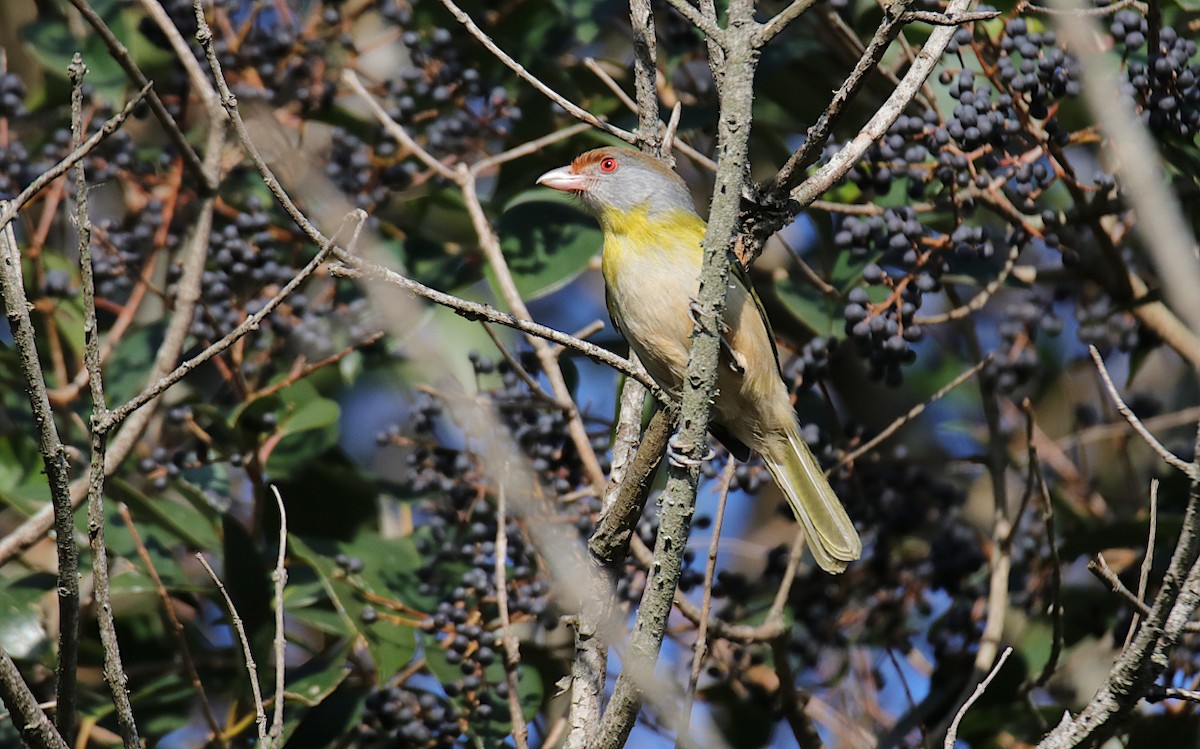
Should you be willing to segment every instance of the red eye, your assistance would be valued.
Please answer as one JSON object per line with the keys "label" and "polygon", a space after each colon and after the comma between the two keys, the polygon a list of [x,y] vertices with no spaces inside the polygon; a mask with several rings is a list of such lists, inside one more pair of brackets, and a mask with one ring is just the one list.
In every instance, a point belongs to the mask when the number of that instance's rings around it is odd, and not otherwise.
{"label": "red eye", "polygon": [[616,159],[612,157],[605,157],[600,162],[600,170],[605,173],[610,173],[616,170],[618,166],[618,163]]}

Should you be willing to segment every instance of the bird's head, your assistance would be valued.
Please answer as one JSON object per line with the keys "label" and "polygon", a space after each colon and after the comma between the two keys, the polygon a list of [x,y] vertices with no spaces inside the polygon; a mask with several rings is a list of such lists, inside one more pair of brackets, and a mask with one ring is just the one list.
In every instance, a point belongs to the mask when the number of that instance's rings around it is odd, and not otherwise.
{"label": "bird's head", "polygon": [[604,221],[613,215],[628,215],[636,211],[644,211],[651,219],[682,211],[695,216],[694,204],[690,192],[682,179],[658,159],[631,149],[616,147],[604,147],[583,153],[569,165],[552,170],[539,177],[537,184],[577,195],[587,210]]}

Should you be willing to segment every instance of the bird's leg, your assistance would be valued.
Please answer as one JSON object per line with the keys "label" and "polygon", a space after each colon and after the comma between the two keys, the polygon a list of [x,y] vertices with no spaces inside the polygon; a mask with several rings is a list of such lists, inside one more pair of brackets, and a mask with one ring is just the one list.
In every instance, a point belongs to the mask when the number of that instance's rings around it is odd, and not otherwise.
{"label": "bird's leg", "polygon": [[668,439],[666,455],[668,460],[673,466],[679,468],[688,468],[700,465],[702,463],[715,457],[715,451],[711,447],[707,454],[699,459],[691,458],[683,454],[684,447],[679,444],[679,435],[677,432]]}

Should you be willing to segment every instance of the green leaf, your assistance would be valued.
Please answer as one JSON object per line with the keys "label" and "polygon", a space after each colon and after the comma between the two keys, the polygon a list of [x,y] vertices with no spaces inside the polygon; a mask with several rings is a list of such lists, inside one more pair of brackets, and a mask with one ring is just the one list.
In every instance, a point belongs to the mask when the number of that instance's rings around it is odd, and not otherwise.
{"label": "green leaf", "polygon": [[177,539],[196,549],[213,550],[221,547],[221,540],[214,525],[214,519],[210,519],[189,504],[161,497],[151,498],[128,482],[114,476],[106,484],[108,495],[129,505],[134,517],[140,524],[145,520],[167,531]]}
{"label": "green leaf", "polygon": [[45,628],[41,620],[41,608],[38,604],[39,599],[55,586],[52,576],[36,573],[6,583],[0,590],[0,646],[13,657],[19,659],[33,659],[40,652],[49,652],[50,645]]}
{"label": "green leaf", "polygon": [[[594,220],[586,216],[569,202],[570,198],[543,190],[522,193],[509,204],[497,225],[502,250],[521,296],[527,300],[546,295],[568,284],[582,273],[602,246],[602,235]],[[502,299],[493,269],[488,267],[484,274]]]}
{"label": "green leaf", "polygon": [[348,660],[351,648],[347,647],[339,649],[327,657],[314,657],[307,663],[288,674],[288,681],[285,686],[285,698],[313,708],[335,691],[345,680],[351,671]]}
{"label": "green leaf", "polygon": [[824,294],[810,283],[788,277],[774,283],[773,291],[786,308],[800,323],[820,336],[838,336],[842,320],[842,306],[838,300]]}
{"label": "green leaf", "polygon": [[[371,623],[363,622],[363,610],[372,606],[366,598],[367,594],[389,600],[404,600],[408,585],[398,582],[412,574],[420,563],[420,556],[409,538],[385,540],[373,533],[364,533],[353,543],[342,543],[328,539],[289,537],[290,547],[294,555],[317,571],[332,603],[348,629],[365,643],[375,663],[379,680],[386,679],[410,662],[416,651],[415,629],[390,621],[384,616]],[[364,560],[365,567],[361,573],[349,574],[335,563],[338,553]]]}
{"label": "green leaf", "polygon": [[[44,68],[48,75],[65,80],[74,52],[80,52],[89,72],[84,81],[94,88],[100,99],[115,105],[120,104],[127,86],[127,78],[100,38],[95,33],[88,33],[81,39],[72,35],[68,24],[52,17],[27,23],[22,29],[21,35],[32,57]],[[120,13],[100,12],[118,39],[130,39],[134,34]]]}
{"label": "green leaf", "polygon": [[321,396],[312,384],[306,381],[300,381],[280,392],[281,408],[280,420],[275,432],[278,441],[272,449],[267,461],[268,472],[274,474],[287,474],[308,463],[338,443],[340,408],[336,402]]}

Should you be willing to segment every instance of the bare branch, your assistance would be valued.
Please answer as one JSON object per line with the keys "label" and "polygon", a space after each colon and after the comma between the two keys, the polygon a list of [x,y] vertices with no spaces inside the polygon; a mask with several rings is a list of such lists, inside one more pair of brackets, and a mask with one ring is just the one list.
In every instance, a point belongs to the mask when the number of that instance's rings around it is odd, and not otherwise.
{"label": "bare branch", "polygon": [[717,25],[715,16],[701,12],[687,0],[668,0],[669,4],[686,19],[707,36],[711,41],[720,46],[724,47],[727,42],[725,31]]}
{"label": "bare branch", "polygon": [[27,742],[32,749],[68,749],[67,745],[46,716],[7,651],[0,647],[0,698],[9,712],[13,722],[23,741]]}
{"label": "bare branch", "polygon": [[223,747],[228,746],[223,735],[223,727],[216,718],[198,673],[187,642],[183,625],[176,612],[174,603],[161,578],[135,524],[127,506],[119,503],[117,509],[128,531],[137,553],[150,577],[162,606],[183,667],[199,703],[201,713],[210,731],[212,739]]}
{"label": "bare branch", "polygon": [[683,712],[676,739],[676,749],[683,749],[687,744],[686,740],[691,722],[691,714],[700,672],[707,653],[708,623],[712,600],[712,588],[714,579],[721,532],[728,495],[736,467],[734,458],[730,456],[727,460],[721,479],[717,509],[712,527],[712,533],[706,563],[699,623],[693,648],[693,657]]}
{"label": "bare branch", "polygon": [[677,101],[673,108],[663,136],[661,149],[664,154],[669,154],[674,146],[675,142],[675,137],[681,115],[681,104]]}
{"label": "bare branch", "polygon": [[779,12],[767,22],[762,25],[758,33],[757,44],[761,46],[765,45],[811,7],[815,4],[816,0],[794,0],[791,4]]}
{"label": "bare branch", "polygon": [[708,452],[707,433],[720,351],[719,322],[722,318],[729,275],[729,259],[739,227],[741,200],[749,165],[749,138],[752,120],[753,80],[758,56],[754,46],[753,2],[730,2],[728,27],[722,35],[725,49],[718,129],[720,158],[705,236],[696,328],[691,339],[680,410],[680,428],[673,439],[675,450],[685,461],[671,467],[662,500],[654,560],[628,645],[624,665],[593,741],[592,749],[613,749],[625,745],[643,700],[642,690],[653,673],[675,596],[699,483],[699,464]]}
{"label": "bare branch", "polygon": [[999,11],[987,11],[965,12],[953,14],[917,10],[905,12],[904,23],[921,22],[937,26],[958,26],[974,22],[990,20],[1000,16]]}
{"label": "bare branch", "polygon": [[[1149,575],[1153,565],[1155,541],[1157,532],[1158,498],[1159,483],[1158,479],[1152,479],[1150,486],[1150,510],[1148,535],[1145,553],[1140,570],[1138,590],[1135,597],[1140,601],[1145,601]],[[1123,647],[1128,647],[1136,630],[1140,612],[1135,612]]]}
{"label": "bare branch", "polygon": [[[242,646],[246,669],[254,703],[259,745],[269,749],[267,720],[258,679],[257,668],[243,623],[225,586],[202,553],[198,553],[194,556],[201,564],[224,598],[231,622]],[[276,705],[277,710],[282,706]]]}
{"label": "bare branch", "polygon": [[[0,289],[17,353],[32,414],[37,428],[39,449],[49,484],[54,527],[56,531],[58,577],[59,638],[56,725],[61,736],[73,736],[76,707],[76,675],[78,663],[79,625],[79,562],[70,489],[68,461],[48,398],[22,273],[22,260],[12,224],[0,226]],[[0,200],[0,213],[8,212],[10,204]]]}
{"label": "bare branch", "polygon": [[1164,462],[1182,472],[1195,481],[1199,476],[1195,464],[1180,459],[1164,446],[1144,425],[1123,400],[1117,390],[1098,351],[1095,346],[1089,346],[1089,352],[1099,372],[1108,393],[1120,413],[1146,443]]}
{"label": "bare branch", "polygon": [[[139,88],[146,91],[147,104],[174,146],[180,153],[186,166],[197,180],[202,194],[210,193],[216,189],[216,184],[212,181],[211,176],[205,169],[200,157],[182,132],[178,124],[168,111],[149,80],[137,65],[128,50],[86,0],[69,0],[94,30],[109,50],[111,56],[122,68],[131,81]],[[192,67],[197,65],[188,50],[185,56],[192,60]],[[211,91],[211,87],[205,79],[204,83]],[[178,34],[172,23],[171,28]]]}
{"label": "bare branch", "polygon": [[11,201],[5,201],[0,211],[0,230],[6,228],[24,206],[48,184],[64,174],[94,150],[101,142],[118,129],[147,94],[150,84],[146,85],[127,102],[119,112],[105,122],[100,129],[65,157],[40,175]]}
{"label": "bare branch", "polygon": [[286,558],[288,529],[286,508],[278,488],[272,484],[271,489],[275,499],[280,518],[277,559],[272,574],[274,585],[275,627],[273,646],[275,663],[274,714],[265,749],[277,749],[282,746],[284,723],[284,703],[286,660],[285,601],[284,597],[288,576],[286,568]]}
{"label": "bare branch", "polygon": [[846,455],[827,473],[830,473],[854,461],[874,448],[891,436],[903,426],[917,417],[928,407],[971,378],[992,361],[992,355],[989,355],[956,377],[937,391],[928,399],[916,405],[903,415],[896,419],[875,436]]}
{"label": "bare branch", "polygon": [[508,702],[513,739],[517,749],[528,749],[528,731],[521,707],[517,675],[521,663],[518,640],[512,631],[509,615],[506,569],[507,565],[507,524],[506,489],[502,483],[497,494],[495,556],[494,576],[498,613],[500,618],[506,679],[508,686]]}
{"label": "bare branch", "polygon": [[[823,194],[843,177],[862,157],[870,146],[883,136],[916,95],[934,69],[957,29],[953,27],[936,27],[903,78],[886,101],[852,139],[827,163],[790,193],[792,199],[804,207]],[[792,182],[804,160],[795,156],[788,161],[797,163],[790,174],[781,173],[774,183],[781,188]],[[945,12],[950,15],[969,10],[972,0],[951,0]],[[818,146],[808,146],[815,150]]]}
{"label": "bare branch", "polygon": [[598,129],[631,144],[637,144],[636,135],[606,122],[580,107],[552,89],[505,52],[472,20],[470,16],[451,0],[440,0],[443,4],[463,27],[474,37],[494,56],[537,90],[576,118],[588,123]]}
{"label": "bare branch", "polygon": [[670,150],[661,137],[657,81],[658,75],[655,24],[650,0],[630,0],[629,4],[632,38],[635,89],[637,104],[635,110],[638,116],[638,127],[636,133],[641,141],[640,147],[647,152],[665,159],[670,163]]}
{"label": "bare branch", "polygon": [[944,744],[945,749],[952,749],[956,740],[959,725],[966,712],[985,692],[987,688],[1013,651],[1013,647],[1006,647],[993,668],[977,687],[965,703],[960,707],[953,720],[947,733]]}
{"label": "bare branch", "polygon": [[[140,749],[138,730],[128,695],[128,681],[120,655],[110,592],[103,502],[104,474],[107,435],[95,426],[107,415],[100,360],[98,321],[96,317],[94,279],[91,250],[91,225],[88,210],[88,189],[83,162],[75,164],[76,214],[84,305],[85,359],[92,399],[91,459],[88,483],[88,531],[92,560],[94,597],[104,657],[104,678],[110,689],[125,749]],[[75,53],[69,72],[72,89],[72,147],[79,150],[83,139],[83,81],[87,70],[79,53]],[[70,731],[61,729],[66,736]]]}
{"label": "bare branch", "polygon": [[[903,15],[915,0],[898,0],[884,7],[883,19],[852,71],[835,93],[833,98],[817,120],[806,132],[804,143],[790,156],[773,180],[771,189],[775,191],[788,191],[799,181],[804,169],[816,160],[830,134],[845,112],[847,105],[861,91],[871,72],[875,70],[887,49],[904,25]],[[911,95],[903,100],[896,112],[897,116],[911,99]],[[918,86],[912,89],[912,95],[916,93]]]}

